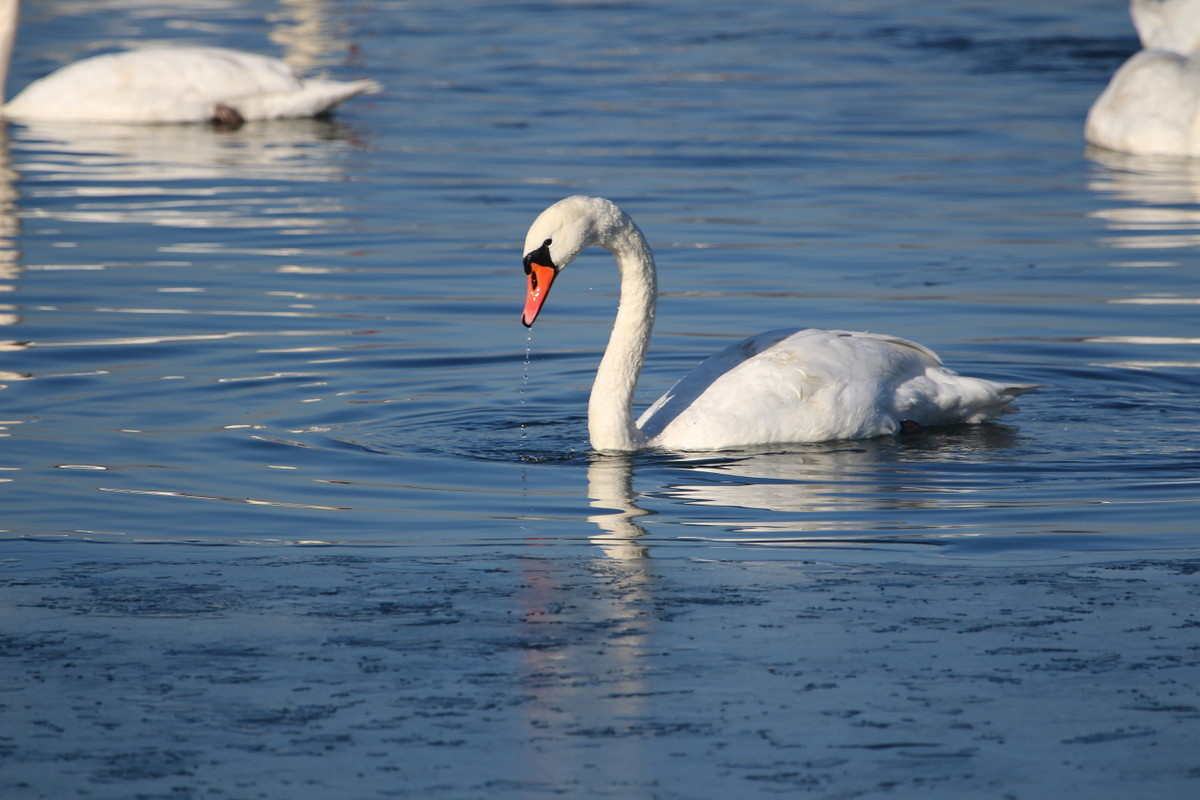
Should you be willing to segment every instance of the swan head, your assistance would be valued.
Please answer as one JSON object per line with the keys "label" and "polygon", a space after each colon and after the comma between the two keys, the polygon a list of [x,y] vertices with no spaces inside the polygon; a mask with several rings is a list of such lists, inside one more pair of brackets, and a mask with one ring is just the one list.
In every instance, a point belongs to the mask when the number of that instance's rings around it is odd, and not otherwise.
{"label": "swan head", "polygon": [[559,201],[542,212],[533,223],[526,237],[523,263],[528,282],[528,290],[522,321],[526,327],[531,327],[538,315],[554,280],[585,249],[594,245],[610,247],[617,233],[633,224],[629,217],[611,201],[598,197],[572,196]]}

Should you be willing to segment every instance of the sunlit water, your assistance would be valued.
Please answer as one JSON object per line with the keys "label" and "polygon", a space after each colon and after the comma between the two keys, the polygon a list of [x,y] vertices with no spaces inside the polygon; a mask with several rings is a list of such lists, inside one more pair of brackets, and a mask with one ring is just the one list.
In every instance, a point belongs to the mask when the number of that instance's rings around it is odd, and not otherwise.
{"label": "sunlit water", "polygon": [[[195,127],[10,126],[4,177],[0,472],[5,549],[36,561],[65,551],[127,558],[152,544],[402,549],[419,553],[529,550],[545,557],[591,553],[737,559],[1040,561],[1197,553],[1200,512],[1200,307],[1200,165],[1085,151],[1080,134],[1086,108],[1136,42],[1122,4],[739,4],[734,12],[676,0],[654,3],[455,3],[208,4],[181,23],[176,4],[27,3],[9,86],[18,88],[66,60],[136,41],[214,43],[284,54],[303,67],[384,81],[388,92],[348,103],[334,119],[249,125],[230,133]],[[596,458],[587,449],[585,399],[615,308],[616,275],[606,252],[588,253],[562,280],[531,337],[517,321],[524,291],[519,248],[532,217],[555,199],[578,191],[615,198],[638,220],[657,252],[663,298],[640,401],[649,402],[694,362],[736,337],[787,325],[868,329],[921,340],[966,374],[1045,385],[1000,422],[907,438],[788,447],[741,453]]]}

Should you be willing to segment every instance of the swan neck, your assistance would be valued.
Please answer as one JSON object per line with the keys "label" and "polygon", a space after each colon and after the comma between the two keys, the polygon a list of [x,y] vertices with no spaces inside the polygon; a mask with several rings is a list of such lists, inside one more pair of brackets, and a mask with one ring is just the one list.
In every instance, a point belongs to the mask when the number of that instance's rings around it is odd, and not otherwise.
{"label": "swan neck", "polygon": [[589,403],[589,433],[594,450],[604,453],[633,452],[646,446],[646,438],[635,425],[632,404],[652,331],[656,306],[657,288],[655,264],[648,245],[635,224],[630,219],[611,240],[600,243],[613,253],[620,275],[620,301],[609,342],[597,372]]}
{"label": "swan neck", "polygon": [[0,0],[0,112],[7,99],[6,84],[19,18],[19,0]]}

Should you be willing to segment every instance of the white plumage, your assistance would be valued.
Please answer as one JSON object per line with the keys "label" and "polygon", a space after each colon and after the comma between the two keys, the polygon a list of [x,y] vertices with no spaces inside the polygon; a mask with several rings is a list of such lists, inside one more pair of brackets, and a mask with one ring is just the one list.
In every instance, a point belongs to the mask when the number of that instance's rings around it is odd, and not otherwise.
{"label": "white plumage", "polygon": [[[242,121],[314,116],[329,112],[338,104],[357,95],[379,91],[379,83],[369,80],[345,82],[305,78],[281,60],[251,53],[215,47],[182,47],[178,48],[153,48],[101,55],[70,64],[32,83],[4,106],[4,117],[17,121],[63,121],[147,124],[158,123],[188,123],[214,121],[235,124]],[[17,22],[17,0],[0,0],[0,79],[8,68]]]}
{"label": "white plumage", "polygon": [[1115,74],[1107,87],[1090,109],[1085,126],[1085,139],[1092,144],[1130,154],[1193,157],[1200,156],[1200,62],[1194,57],[1162,50],[1143,50],[1131,57]]}
{"label": "white plumage", "polygon": [[1130,10],[1144,48],[1129,59],[1119,68],[1089,111],[1085,125],[1085,139],[1091,144],[1130,154],[1200,157],[1200,50],[1200,0],[1133,0]]}
{"label": "white plumage", "polygon": [[1158,49],[1187,54],[1200,47],[1200,0],[1131,0],[1129,11],[1143,49]]}
{"label": "white plumage", "polygon": [[545,210],[531,226],[524,249],[529,288],[522,322],[532,326],[557,275],[585,248],[598,244],[614,253],[621,276],[620,302],[611,337],[596,376],[589,403],[589,432],[593,448],[600,452],[627,452],[650,448],[687,451],[727,449],[755,445],[864,438],[899,433],[907,420],[922,426],[980,422],[1005,412],[1014,398],[1036,386],[1000,383],[955,374],[928,348],[897,337],[868,333],[806,329],[781,329],[758,334],[709,357],[633,421],[632,402],[653,325],[657,289],[654,260],[643,235],[631,219],[613,203],[600,197],[568,197]]}

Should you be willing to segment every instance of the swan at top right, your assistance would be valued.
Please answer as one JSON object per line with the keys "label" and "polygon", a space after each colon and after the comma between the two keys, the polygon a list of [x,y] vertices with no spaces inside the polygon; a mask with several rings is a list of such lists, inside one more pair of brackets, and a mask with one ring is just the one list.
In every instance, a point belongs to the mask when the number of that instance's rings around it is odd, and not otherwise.
{"label": "swan at top right", "polygon": [[1085,126],[1085,138],[1090,144],[1130,154],[1188,157],[1200,157],[1200,0],[1131,0],[1130,11],[1143,48],[1121,66],[1089,110]]}

